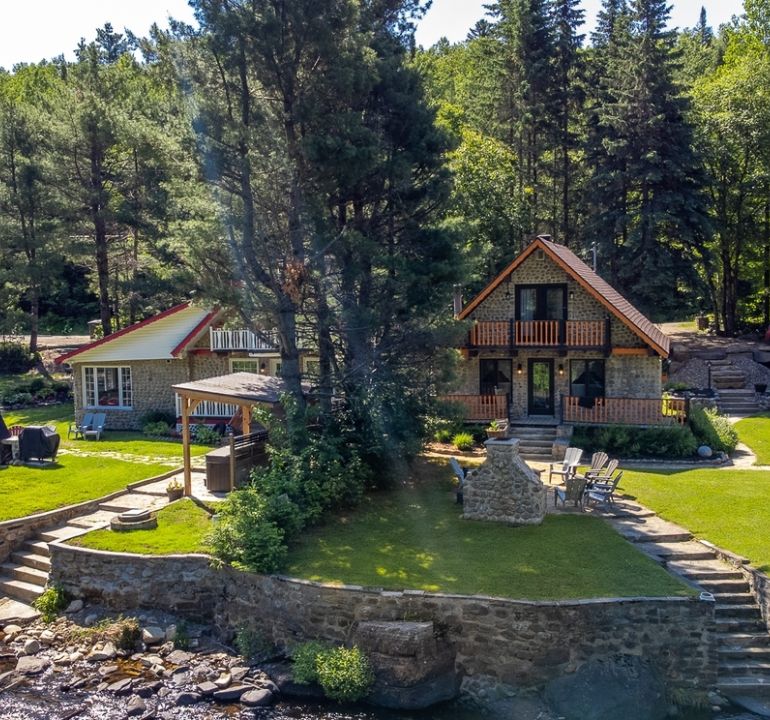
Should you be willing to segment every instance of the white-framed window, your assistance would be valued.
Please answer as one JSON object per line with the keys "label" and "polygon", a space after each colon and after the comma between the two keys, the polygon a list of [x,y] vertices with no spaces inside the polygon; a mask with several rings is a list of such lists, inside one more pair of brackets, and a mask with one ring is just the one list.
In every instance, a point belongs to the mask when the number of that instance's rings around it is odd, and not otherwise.
{"label": "white-framed window", "polygon": [[230,359],[230,368],[231,372],[247,372],[266,375],[280,376],[281,370],[281,360],[277,358],[234,358]]}
{"label": "white-framed window", "polygon": [[83,384],[84,406],[88,408],[133,408],[133,402],[131,367],[99,366],[85,366],[83,370]]}

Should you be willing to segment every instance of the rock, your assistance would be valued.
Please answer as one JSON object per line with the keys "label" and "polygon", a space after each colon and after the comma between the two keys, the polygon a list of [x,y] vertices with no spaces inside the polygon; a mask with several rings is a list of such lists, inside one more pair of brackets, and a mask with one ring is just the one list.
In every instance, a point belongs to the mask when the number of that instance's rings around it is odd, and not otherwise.
{"label": "rock", "polygon": [[574,673],[558,677],[546,684],[545,697],[552,709],[566,720],[644,720],[665,720],[668,710],[665,688],[661,680],[641,658],[621,655],[605,661],[594,660],[583,664]]}
{"label": "rock", "polygon": [[142,655],[139,659],[142,665],[146,667],[152,667],[156,665],[163,665],[163,660],[160,656],[156,655]]}
{"label": "rock", "polygon": [[187,692],[182,692],[177,695],[173,699],[174,704],[178,706],[186,706],[195,704],[201,701],[201,695],[195,692],[185,691]]}
{"label": "rock", "polygon": [[173,642],[176,638],[177,634],[177,625],[173,624],[167,627],[165,631],[165,640],[169,642]]}
{"label": "rock", "polygon": [[3,632],[5,636],[6,640],[10,640],[17,635],[23,631],[20,625],[14,624],[9,624],[3,627]]}
{"label": "rock", "polygon": [[89,627],[93,625],[98,621],[99,617],[97,614],[91,614],[87,615],[84,621],[84,625]]}
{"label": "rock", "polygon": [[107,664],[109,665],[104,665],[99,668],[98,672],[100,676],[105,677],[113,673],[118,671],[119,666],[115,664]]}
{"label": "rock", "polygon": [[219,702],[233,702],[239,700],[243,694],[252,688],[245,685],[233,685],[225,689],[216,690],[213,694],[213,698]]}
{"label": "rock", "polygon": [[133,682],[133,678],[124,678],[110,684],[107,688],[108,691],[114,693],[115,695],[122,696],[128,695],[131,693]]}
{"label": "rock", "polygon": [[198,691],[204,696],[211,696],[215,692],[220,689],[217,685],[212,682],[206,681],[198,684],[197,687]]}
{"label": "rock", "polygon": [[117,653],[115,646],[111,641],[107,641],[104,645],[100,647],[99,644],[95,645],[93,649],[88,654],[86,657],[89,661],[98,662],[112,659],[116,657]]}
{"label": "rock", "polygon": [[249,672],[249,668],[236,666],[230,669],[230,674],[233,682],[240,682]]}
{"label": "rock", "polygon": [[712,457],[713,453],[712,449],[708,445],[703,445],[697,448],[697,452],[700,458],[708,458]]}
{"label": "rock", "polygon": [[247,691],[241,695],[240,702],[245,705],[251,707],[257,707],[269,705],[273,702],[273,693],[265,689],[253,689]]}
{"label": "rock", "polygon": [[166,659],[169,663],[180,666],[189,664],[193,658],[193,654],[182,650],[172,650],[166,657]]}
{"label": "rock", "polygon": [[264,689],[268,690],[275,695],[279,694],[279,689],[277,685],[269,679],[261,679],[256,683],[260,689]]}
{"label": "rock", "polygon": [[175,686],[179,687],[184,685],[190,682],[190,678],[189,673],[185,670],[178,670],[173,673],[171,677],[171,681]]}
{"label": "rock", "polygon": [[230,673],[222,673],[214,682],[218,689],[223,689],[228,687],[232,683],[233,679]]}
{"label": "rock", "polygon": [[83,600],[79,599],[74,599],[76,600],[71,601],[67,607],[64,612],[68,614],[76,613],[83,609],[84,605]]}
{"label": "rock", "polygon": [[50,630],[46,629],[41,632],[39,637],[41,644],[49,645],[53,643],[56,639],[55,633]]}
{"label": "rock", "polygon": [[310,698],[324,698],[325,695],[321,687],[317,683],[305,684],[301,684],[294,681],[290,664],[286,663],[273,663],[266,666],[265,668],[282,695],[288,696]]}
{"label": "rock", "polygon": [[41,673],[49,666],[50,662],[47,658],[37,658],[29,656],[23,656],[18,659],[16,667],[16,672],[25,675],[33,675]]}
{"label": "rock", "polygon": [[142,628],[142,640],[147,645],[156,645],[164,642],[166,638],[165,635],[165,631],[161,628],[157,626],[150,626]]}
{"label": "rock", "polygon": [[134,695],[129,700],[125,708],[125,711],[128,717],[143,715],[146,711],[147,707],[145,702],[141,697]]}
{"label": "rock", "polygon": [[33,638],[29,638],[31,639],[26,640],[23,647],[23,651],[25,655],[34,655],[40,651],[41,647],[40,642]]}

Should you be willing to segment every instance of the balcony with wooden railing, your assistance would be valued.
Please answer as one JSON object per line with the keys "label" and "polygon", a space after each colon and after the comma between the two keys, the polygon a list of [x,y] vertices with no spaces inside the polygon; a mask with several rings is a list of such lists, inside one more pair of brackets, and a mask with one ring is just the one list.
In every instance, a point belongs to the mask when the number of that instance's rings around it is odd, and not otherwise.
{"label": "balcony with wooden railing", "polygon": [[262,333],[258,334],[246,329],[220,329],[210,328],[210,350],[215,351],[276,351],[278,346],[277,338],[275,333]]}
{"label": "balcony with wooden railing", "polygon": [[688,414],[687,400],[679,398],[656,398],[648,399],[617,397],[584,398],[572,396],[562,396],[562,422],[573,424],[609,424],[651,426],[685,424]]}
{"label": "balcony with wooden railing", "polygon": [[589,321],[567,320],[542,320],[520,321],[479,321],[469,330],[468,347],[502,348],[537,347],[585,349],[590,348],[605,348],[609,345],[610,333],[609,320]]}
{"label": "balcony with wooden railing", "polygon": [[457,404],[463,408],[463,419],[470,421],[482,421],[487,422],[496,419],[504,419],[508,417],[508,395],[447,395],[440,398],[442,402]]}

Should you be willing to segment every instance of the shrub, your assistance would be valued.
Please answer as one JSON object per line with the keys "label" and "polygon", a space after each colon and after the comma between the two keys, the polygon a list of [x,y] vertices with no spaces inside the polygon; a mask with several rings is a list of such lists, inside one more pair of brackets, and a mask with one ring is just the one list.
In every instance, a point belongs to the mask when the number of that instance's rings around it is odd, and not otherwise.
{"label": "shrub", "polygon": [[26,372],[33,367],[35,360],[34,356],[30,353],[19,343],[8,342],[0,343],[0,374],[18,374]]}
{"label": "shrub", "polygon": [[676,425],[671,427],[649,428],[640,433],[638,440],[639,454],[644,457],[649,456],[656,456],[676,458],[683,458],[693,455],[696,451],[698,443],[694,435],[688,427]]}
{"label": "shrub", "polygon": [[197,425],[191,432],[195,443],[203,445],[210,445],[212,446],[219,445],[221,441],[221,435],[214,429],[204,425]]}
{"label": "shrub", "polygon": [[266,655],[271,650],[270,645],[265,639],[263,635],[253,628],[246,626],[240,626],[235,634],[234,643],[235,647],[240,655],[248,659]]}
{"label": "shrub", "polygon": [[647,457],[685,458],[692,456],[697,447],[697,440],[688,427],[676,425],[662,427],[640,428],[625,426],[612,425],[599,427],[593,426],[576,426],[571,441],[571,445],[582,448],[588,454],[601,450],[611,455],[628,458]]}
{"label": "shrub", "polygon": [[34,608],[39,611],[44,622],[48,623],[52,622],[60,611],[67,607],[69,600],[67,595],[63,589],[58,586],[54,585],[45,589],[41,595],[32,603]]}
{"label": "shrub", "polygon": [[435,441],[441,443],[449,443],[453,435],[453,429],[444,427],[439,429],[435,432],[434,437]]}
{"label": "shrub", "polygon": [[168,426],[172,426],[176,425],[177,417],[172,413],[160,410],[152,410],[145,413],[141,417],[141,422],[142,426],[149,424],[163,422]]}
{"label": "shrub", "polygon": [[460,451],[466,451],[471,450],[474,444],[474,437],[469,433],[462,432],[464,433],[457,433],[452,439],[452,444]]}
{"label": "shrub", "polygon": [[135,650],[138,645],[141,638],[141,627],[137,619],[132,617],[126,618],[121,617],[106,630],[106,634],[114,643],[117,648],[123,650],[131,651]]}
{"label": "shrub", "polygon": [[736,430],[725,416],[720,415],[716,409],[704,408],[699,405],[691,405],[689,415],[689,423],[693,433],[697,439],[698,443],[709,446],[712,450],[730,453],[734,451],[738,442],[738,436]]}
{"label": "shrub", "polygon": [[168,436],[171,432],[171,427],[163,421],[156,422],[151,422],[144,425],[142,431],[145,435],[154,436]]}
{"label": "shrub", "polygon": [[293,676],[295,681],[302,684],[318,681],[327,697],[338,702],[356,702],[368,694],[374,681],[374,676],[369,662],[365,655],[356,647],[349,648],[343,647],[330,648],[314,640],[299,647],[293,658]]}

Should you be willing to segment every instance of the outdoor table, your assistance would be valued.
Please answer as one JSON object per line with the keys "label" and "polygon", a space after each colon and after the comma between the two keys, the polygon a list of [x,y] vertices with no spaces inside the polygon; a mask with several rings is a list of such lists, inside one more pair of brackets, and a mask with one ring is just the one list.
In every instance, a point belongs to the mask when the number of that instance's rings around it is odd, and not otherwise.
{"label": "outdoor table", "polygon": [[11,436],[0,441],[4,445],[10,446],[12,454],[12,459],[17,460],[19,456],[19,436]]}

